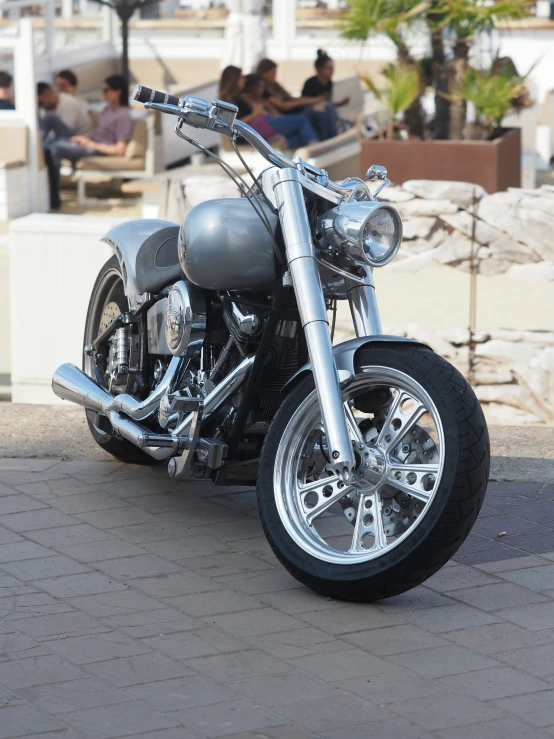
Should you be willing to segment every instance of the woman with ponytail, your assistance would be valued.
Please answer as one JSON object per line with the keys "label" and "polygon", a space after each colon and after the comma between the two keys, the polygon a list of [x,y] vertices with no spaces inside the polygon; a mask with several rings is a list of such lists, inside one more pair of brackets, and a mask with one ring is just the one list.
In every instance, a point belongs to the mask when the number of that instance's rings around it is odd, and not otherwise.
{"label": "woman with ponytail", "polygon": [[[332,103],[333,85],[332,77],[334,73],[334,63],[331,57],[323,49],[318,49],[315,63],[316,75],[308,79],[305,83],[302,92],[302,97],[322,97]],[[334,102],[335,107],[346,105],[350,102],[350,98],[347,97],[338,102]]]}

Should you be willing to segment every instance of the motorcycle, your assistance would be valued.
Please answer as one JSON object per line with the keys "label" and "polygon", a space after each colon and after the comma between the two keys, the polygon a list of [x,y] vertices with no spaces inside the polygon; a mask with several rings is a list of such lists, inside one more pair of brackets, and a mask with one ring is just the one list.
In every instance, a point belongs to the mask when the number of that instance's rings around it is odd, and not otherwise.
{"label": "motorcycle", "polygon": [[[259,513],[265,534],[278,559],[295,578],[321,594],[342,600],[366,602],[397,595],[425,581],[453,556],[472,528],[484,498],[489,470],[489,438],[484,416],[472,389],[456,369],[421,342],[382,333],[371,271],[393,260],[402,240],[402,222],[396,207],[376,197],[388,183],[386,168],[373,165],[366,176],[333,183],[324,170],[277,152],[250,127],[236,118],[237,107],[223,101],[175,97],[138,85],[133,98],[147,107],[177,117],[175,134],[202,149],[182,128],[208,129],[229,137],[254,183],[250,185],[226,163],[218,161],[242,191],[243,197],[205,201],[190,210],[181,226],[164,220],[135,220],[115,227],[103,238],[115,252],[101,270],[92,291],[84,335],[83,371],[66,363],[55,372],[52,385],[56,395],[84,406],[91,435],[104,450],[125,463],[148,463],[167,460],[169,477],[183,480],[210,479],[216,485],[256,485]],[[332,337],[338,300],[348,300],[356,337],[333,347]],[[235,143],[240,136],[266,158],[269,166],[256,178]]]}

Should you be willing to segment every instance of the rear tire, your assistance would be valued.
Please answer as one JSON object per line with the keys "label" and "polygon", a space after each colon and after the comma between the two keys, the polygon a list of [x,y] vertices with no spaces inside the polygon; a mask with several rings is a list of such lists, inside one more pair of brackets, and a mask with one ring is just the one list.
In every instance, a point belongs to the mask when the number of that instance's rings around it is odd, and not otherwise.
{"label": "rear tire", "polygon": [[[421,388],[441,425],[440,442],[434,446],[437,472],[432,480],[427,504],[394,486],[395,480],[409,481],[409,474],[389,472],[391,460],[387,457],[384,468],[389,476],[381,488],[372,488],[373,482],[364,482],[373,493],[352,490],[340,502],[338,488],[343,484],[321,486],[327,471],[315,475],[315,484],[319,486],[314,511],[325,508],[324,496],[336,502],[310,521],[305,489],[313,483],[299,481],[297,470],[312,461],[303,462],[309,449],[325,451],[320,438],[316,447],[307,435],[304,447],[293,441],[295,429],[301,429],[307,413],[320,414],[312,376],[306,378],[287,396],[273,421],[263,447],[258,476],[258,507],[264,531],[277,557],[296,579],[323,595],[350,601],[367,602],[398,595],[420,584],[440,569],[455,553],[469,534],[484,500],[489,472],[489,441],[486,423],[475,394],[460,373],[442,358],[423,346],[400,343],[360,350],[357,357],[356,378],[342,390],[345,397],[355,383],[369,382],[381,369],[381,379],[387,372],[408,378]],[[311,533],[317,521],[330,530],[332,511],[337,510],[336,519],[344,529],[345,501],[358,496],[357,520],[360,509],[364,522],[351,527],[352,543],[340,549],[330,549],[321,532]],[[401,505],[420,507],[419,515],[403,519],[393,536],[384,536],[384,544],[378,539],[375,519],[366,513],[380,509],[375,518],[383,523],[386,504],[389,511],[401,496]],[[392,431],[391,456],[406,448],[433,449],[430,437],[415,423],[411,429],[406,421],[406,431]],[[364,396],[360,390],[359,401],[351,400],[358,413],[364,413],[377,395],[369,396],[370,384]],[[392,419],[391,430],[399,420],[392,415],[390,396],[382,392],[382,397],[389,397],[380,412],[387,415],[382,428]],[[373,526],[373,542],[364,549],[363,536],[364,526]],[[369,450],[376,449],[380,436],[376,425],[366,433],[374,434]],[[374,384],[378,392],[383,390],[383,382]],[[367,504],[372,494],[375,505]],[[300,461],[290,461],[295,453]],[[418,485],[424,479],[419,472]],[[418,465],[423,460],[412,457]]]}
{"label": "rear tire", "polygon": [[[129,310],[128,300],[125,295],[121,271],[117,257],[113,255],[104,265],[98,275],[92,291],[85,324],[84,341],[84,346],[89,345],[100,333],[100,320],[105,308],[108,303],[116,303],[121,314]],[[107,418],[87,409],[85,413],[87,422],[92,436],[98,445],[105,451],[120,461],[133,464],[153,464],[155,460],[130,442],[115,436]],[[92,358],[83,353],[83,371],[97,383],[98,379],[94,371]]]}

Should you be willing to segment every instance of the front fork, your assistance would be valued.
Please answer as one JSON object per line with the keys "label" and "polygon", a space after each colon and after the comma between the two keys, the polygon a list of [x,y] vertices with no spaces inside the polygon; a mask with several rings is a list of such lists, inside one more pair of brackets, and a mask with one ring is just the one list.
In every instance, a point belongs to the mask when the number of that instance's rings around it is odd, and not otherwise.
{"label": "front fork", "polygon": [[288,168],[276,172],[272,180],[286,251],[288,265],[291,275],[307,346],[320,405],[333,470],[343,482],[349,484],[355,464],[351,438],[345,416],[338,375],[333,354],[325,302],[312,240],[310,226],[306,210],[300,176],[296,169]]}

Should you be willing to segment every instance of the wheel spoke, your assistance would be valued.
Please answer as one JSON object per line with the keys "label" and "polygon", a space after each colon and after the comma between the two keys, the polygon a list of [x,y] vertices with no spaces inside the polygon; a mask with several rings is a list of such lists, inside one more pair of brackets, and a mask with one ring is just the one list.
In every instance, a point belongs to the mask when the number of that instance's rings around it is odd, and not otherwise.
{"label": "wheel spoke", "polygon": [[424,502],[428,501],[432,495],[438,478],[438,473],[439,467],[435,464],[405,464],[392,462],[394,463],[389,464],[387,479],[388,484]]}
{"label": "wheel spoke", "polygon": [[[379,488],[377,488],[369,493],[361,493],[359,503],[350,552],[355,553],[385,549],[387,545],[387,537],[385,533],[382,517],[382,502],[379,493]],[[373,536],[374,540],[372,547],[369,548],[365,546],[363,540],[366,535]]]}
{"label": "wheel spoke", "polygon": [[[312,525],[313,520],[324,512],[348,493],[351,488],[346,486],[339,479],[337,475],[333,475],[304,485],[298,484],[298,492],[300,496],[302,507],[306,521],[310,525]],[[306,501],[308,494],[317,495],[317,499],[312,506],[308,507]]]}
{"label": "wheel spoke", "polygon": [[[388,452],[410,431],[417,422],[427,411],[424,405],[407,392],[402,391],[397,393],[389,409],[386,419],[377,439],[376,444]],[[402,413],[402,407],[405,403],[410,401],[415,405],[409,414]]]}
{"label": "wheel spoke", "polygon": [[351,407],[348,401],[344,402],[345,415],[350,436],[353,443],[358,445],[361,450],[366,446],[365,440],[359,428]]}

